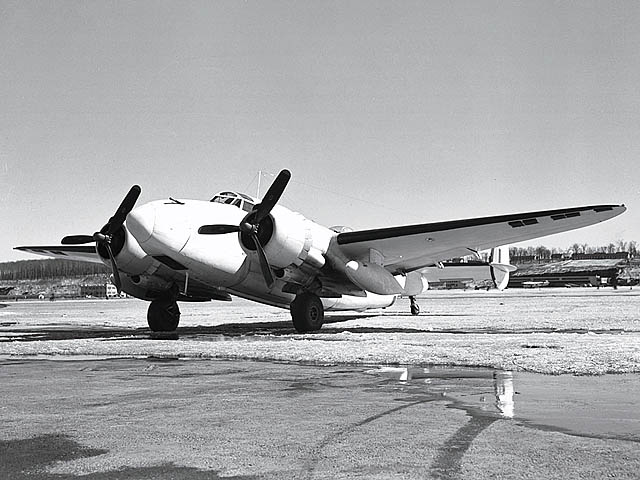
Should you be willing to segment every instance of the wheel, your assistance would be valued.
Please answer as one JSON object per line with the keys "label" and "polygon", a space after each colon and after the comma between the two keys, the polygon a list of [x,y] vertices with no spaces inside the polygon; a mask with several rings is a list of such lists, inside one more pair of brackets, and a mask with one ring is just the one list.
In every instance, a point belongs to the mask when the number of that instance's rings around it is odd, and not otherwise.
{"label": "wheel", "polygon": [[324,318],[324,309],[320,299],[317,295],[307,292],[305,292],[298,295],[290,305],[290,309],[294,327],[299,333],[304,333],[319,330],[322,326]]}
{"label": "wheel", "polygon": [[148,324],[150,329],[155,332],[170,332],[176,330],[180,317],[180,311],[177,303],[174,299],[160,298],[159,299],[153,300],[149,306],[147,316]]}

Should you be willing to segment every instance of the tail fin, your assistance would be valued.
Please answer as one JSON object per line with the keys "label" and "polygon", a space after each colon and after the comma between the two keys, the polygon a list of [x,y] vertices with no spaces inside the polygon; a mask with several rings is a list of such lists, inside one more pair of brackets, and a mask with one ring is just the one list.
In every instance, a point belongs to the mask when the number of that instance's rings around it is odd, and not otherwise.
{"label": "tail fin", "polygon": [[510,264],[509,251],[508,246],[499,246],[501,247],[496,247],[491,250],[490,263],[490,268],[493,282],[498,290],[503,290],[507,287],[509,280],[510,272],[514,271],[518,268]]}

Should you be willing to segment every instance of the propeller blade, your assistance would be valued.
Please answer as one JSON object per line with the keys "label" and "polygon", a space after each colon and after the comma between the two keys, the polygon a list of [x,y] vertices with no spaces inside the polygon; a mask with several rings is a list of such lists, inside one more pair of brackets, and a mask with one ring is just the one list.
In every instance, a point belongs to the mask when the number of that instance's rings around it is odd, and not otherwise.
{"label": "propeller blade", "polygon": [[259,224],[270,212],[277,203],[282,195],[291,177],[291,174],[289,170],[283,169],[278,175],[268,190],[261,203],[255,207],[256,214],[254,220],[253,218],[255,224]]}
{"label": "propeller blade", "polygon": [[252,240],[254,241],[258,255],[260,265],[264,279],[266,283],[269,288],[273,287],[274,282],[273,273],[270,266],[263,248],[262,247],[256,234],[252,234]]}
{"label": "propeller blade", "polygon": [[109,227],[105,235],[112,235],[123,225],[127,215],[131,212],[141,192],[140,186],[134,184],[129,191],[114,214],[110,219],[108,223]]}
{"label": "propeller blade", "polygon": [[71,236],[66,236],[62,239],[61,243],[65,245],[74,245],[85,244],[94,242],[94,237],[90,235],[69,235]]}
{"label": "propeller blade", "polygon": [[218,225],[204,225],[199,228],[198,231],[199,234],[212,235],[232,233],[236,232],[236,233],[240,231],[240,228],[238,226],[234,225],[216,224]]}
{"label": "propeller blade", "polygon": [[112,271],[114,278],[114,282],[119,295],[121,293],[122,285],[120,276],[116,261],[111,248],[110,243],[106,242],[104,244],[111,262],[112,267]]}

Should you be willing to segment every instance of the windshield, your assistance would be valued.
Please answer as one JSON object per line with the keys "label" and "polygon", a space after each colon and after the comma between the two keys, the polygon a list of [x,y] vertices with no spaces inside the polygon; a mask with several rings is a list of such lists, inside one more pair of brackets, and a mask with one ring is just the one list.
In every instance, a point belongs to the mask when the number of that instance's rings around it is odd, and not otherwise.
{"label": "windshield", "polygon": [[228,191],[226,192],[222,192],[214,196],[211,200],[211,202],[218,203],[222,203],[226,204],[233,205],[244,210],[245,211],[250,212],[254,206],[254,202],[252,198],[246,195],[239,193]]}

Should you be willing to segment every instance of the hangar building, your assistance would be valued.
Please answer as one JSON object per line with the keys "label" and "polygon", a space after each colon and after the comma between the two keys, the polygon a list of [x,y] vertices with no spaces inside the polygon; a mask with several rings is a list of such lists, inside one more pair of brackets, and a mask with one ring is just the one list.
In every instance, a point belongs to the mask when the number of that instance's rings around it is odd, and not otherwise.
{"label": "hangar building", "polygon": [[623,280],[627,283],[625,272],[631,266],[627,254],[591,254],[587,255],[574,255],[571,259],[558,261],[518,264],[516,271],[511,274],[509,287],[514,288],[533,286],[616,286]]}

